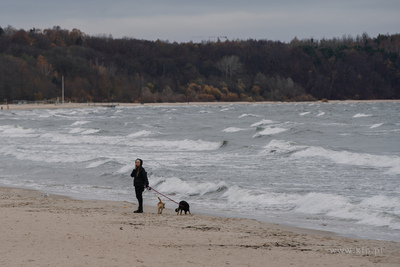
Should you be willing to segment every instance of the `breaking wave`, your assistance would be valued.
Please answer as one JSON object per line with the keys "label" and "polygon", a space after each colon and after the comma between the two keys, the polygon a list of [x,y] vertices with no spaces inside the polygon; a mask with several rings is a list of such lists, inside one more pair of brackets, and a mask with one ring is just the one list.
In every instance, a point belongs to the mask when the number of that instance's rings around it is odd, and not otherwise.
{"label": "breaking wave", "polygon": [[251,127],[257,127],[265,125],[267,125],[275,123],[274,121],[265,119],[261,121],[253,124],[252,123]]}
{"label": "breaking wave", "polygon": [[304,195],[298,194],[293,194],[269,192],[267,193],[251,189],[244,188],[236,185],[227,189],[222,196],[230,203],[230,206],[234,205],[239,209],[271,210],[292,211],[307,214],[319,215],[333,217],[346,220],[353,220],[357,223],[378,226],[385,226],[394,229],[400,229],[400,208],[397,204],[400,200],[398,197],[390,197],[379,195],[365,198],[360,202],[354,202],[347,197],[333,194],[312,192]]}
{"label": "breaking wave", "polygon": [[224,128],[223,132],[232,133],[243,131],[248,129],[239,128],[235,127],[229,127],[225,129]]}
{"label": "breaking wave", "polygon": [[252,138],[256,137],[272,135],[284,132],[288,130],[288,129],[276,127],[275,128],[269,127],[268,127],[263,130],[259,132],[252,136],[254,137]]}

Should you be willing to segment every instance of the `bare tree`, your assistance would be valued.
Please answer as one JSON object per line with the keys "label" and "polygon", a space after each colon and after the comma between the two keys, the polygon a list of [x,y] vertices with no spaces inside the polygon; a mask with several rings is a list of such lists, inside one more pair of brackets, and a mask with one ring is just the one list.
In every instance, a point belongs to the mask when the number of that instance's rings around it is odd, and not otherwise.
{"label": "bare tree", "polygon": [[230,56],[224,56],[220,61],[216,63],[216,66],[223,74],[224,75],[230,78],[234,77],[234,76],[241,68],[241,64],[238,56],[232,55]]}
{"label": "bare tree", "polygon": [[116,72],[118,68],[116,64],[113,62],[112,62],[106,67],[108,68],[106,68],[109,74],[114,75],[115,75]]}
{"label": "bare tree", "polygon": [[49,63],[45,57],[41,55],[40,54],[37,58],[37,66],[40,70],[44,76],[49,76],[53,70],[53,66]]}
{"label": "bare tree", "polygon": [[12,27],[14,26],[8,25],[7,27],[3,28],[4,34],[6,36],[10,36],[16,33],[17,32],[16,28]]}

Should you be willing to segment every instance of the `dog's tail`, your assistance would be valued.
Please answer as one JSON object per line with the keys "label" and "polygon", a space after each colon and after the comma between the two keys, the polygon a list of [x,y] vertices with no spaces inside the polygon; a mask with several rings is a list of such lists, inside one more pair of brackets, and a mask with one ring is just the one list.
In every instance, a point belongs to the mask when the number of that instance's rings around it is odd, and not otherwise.
{"label": "dog's tail", "polygon": [[159,196],[158,198],[160,202],[162,202]]}

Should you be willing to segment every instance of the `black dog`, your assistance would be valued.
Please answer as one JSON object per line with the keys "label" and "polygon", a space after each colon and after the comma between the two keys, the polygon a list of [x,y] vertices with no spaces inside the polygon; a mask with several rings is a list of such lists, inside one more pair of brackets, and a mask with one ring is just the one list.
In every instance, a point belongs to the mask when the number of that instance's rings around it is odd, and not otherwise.
{"label": "black dog", "polygon": [[178,208],[175,209],[175,212],[177,212],[177,215],[182,214],[182,211],[184,211],[186,215],[188,211],[190,215],[191,214],[190,212],[190,208],[188,203],[185,201],[180,201]]}

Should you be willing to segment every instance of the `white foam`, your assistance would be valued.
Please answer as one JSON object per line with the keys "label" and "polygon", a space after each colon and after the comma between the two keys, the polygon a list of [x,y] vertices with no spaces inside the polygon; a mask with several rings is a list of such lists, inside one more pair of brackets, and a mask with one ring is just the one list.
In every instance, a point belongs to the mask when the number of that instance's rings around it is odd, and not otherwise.
{"label": "white foam", "polygon": [[259,115],[251,114],[243,114],[241,115],[237,118],[251,117],[261,117]]}
{"label": "white foam", "polygon": [[269,153],[271,152],[284,153],[288,153],[296,151],[307,148],[306,146],[297,145],[292,142],[288,141],[278,140],[272,139],[267,145],[262,148],[266,149],[264,150],[260,153],[265,153],[265,152]]}
{"label": "white foam", "polygon": [[128,135],[128,137],[139,137],[148,136],[152,134],[152,132],[150,131],[143,130],[135,133],[133,133]]}
{"label": "white foam", "polygon": [[299,114],[301,116],[303,116],[311,113],[309,112],[304,112]]}
{"label": "white foam", "polygon": [[256,207],[263,208],[267,208],[272,206],[281,205],[281,208],[287,208],[288,205],[293,206],[291,203],[295,202],[295,196],[287,194],[280,194],[268,192],[269,193],[264,193],[234,185],[230,187],[225,191],[221,198],[226,198],[229,203],[234,204],[241,208],[252,207],[253,210],[255,206]]}
{"label": "white foam", "polygon": [[351,203],[349,199],[343,196],[331,194],[323,193],[317,193],[313,192],[303,196],[299,196],[297,200],[297,204],[295,210],[306,214],[315,214],[334,217],[342,219],[350,220],[354,220],[358,223],[366,224],[370,224],[384,226],[389,226],[391,220],[383,219],[383,220],[379,218],[380,212],[365,209],[360,205],[355,203]]}
{"label": "white foam", "polygon": [[223,132],[231,133],[240,132],[238,131],[248,130],[246,129],[234,127],[229,127],[225,129],[224,128]]}
{"label": "white foam", "polygon": [[84,135],[88,135],[96,133],[100,131],[99,129],[88,129],[84,131],[80,134]]}
{"label": "white foam", "polygon": [[219,148],[222,144],[222,142],[213,142],[198,140],[197,141],[185,139],[186,140],[169,141],[171,140],[141,140],[140,145],[141,147],[154,148],[161,148],[166,150],[185,151],[204,151],[215,150]]}
{"label": "white foam", "polygon": [[73,134],[78,133],[80,133],[86,130],[83,128],[74,128],[70,130],[69,133]]}
{"label": "white foam", "polygon": [[375,124],[370,127],[370,129],[377,128],[383,125],[383,123],[378,123],[380,124]]}
{"label": "white foam", "polygon": [[275,128],[269,127],[268,127],[261,131],[259,132],[254,135],[253,134],[253,138],[255,137],[264,136],[273,135],[287,131],[288,129],[276,127]]}
{"label": "white foam", "polygon": [[90,123],[90,121],[77,121],[72,124],[70,125],[73,126],[83,125],[89,123]]}
{"label": "white foam", "polygon": [[265,119],[261,121],[253,124],[252,123],[251,127],[256,127],[266,125],[275,123],[273,122],[275,121]]}
{"label": "white foam", "polygon": [[305,195],[268,192],[262,192],[255,189],[245,188],[235,185],[227,189],[222,196],[233,206],[238,209],[246,209],[251,207],[254,210],[278,210],[293,211],[301,213],[334,217],[347,220],[354,220],[359,224],[364,224],[378,226],[386,226],[392,229],[399,229],[399,223],[395,218],[399,216],[400,210],[398,204],[400,200],[398,197],[375,196],[364,199],[361,203],[353,202],[348,198],[340,195],[331,194],[327,193],[311,192]]}
{"label": "white foam", "polygon": [[111,159],[107,159],[107,160],[96,161],[89,164],[86,168],[95,168],[104,164],[111,161]]}
{"label": "white foam", "polygon": [[295,153],[291,156],[298,157],[321,157],[329,159],[336,163],[349,165],[374,167],[381,168],[389,168],[390,173],[400,174],[398,166],[400,166],[400,158],[396,156],[377,155],[362,153],[356,153],[344,151],[338,151],[328,150],[321,147],[310,147],[306,149]]}
{"label": "white foam", "polygon": [[92,129],[78,128],[74,128],[69,131],[69,133],[74,134],[79,133],[83,135],[88,135],[99,132],[101,130],[97,129]]}
{"label": "white foam", "polygon": [[395,174],[400,174],[400,165],[396,166],[394,166],[389,169],[387,173],[390,174],[397,175]]}
{"label": "white foam", "polygon": [[364,199],[359,205],[366,209],[371,209],[384,212],[385,211],[391,212],[397,216],[400,216],[400,197],[393,197],[381,195],[376,195],[369,198]]}
{"label": "white foam", "polygon": [[317,116],[317,117],[325,115],[325,114],[326,113],[321,111]]}
{"label": "white foam", "polygon": [[215,192],[221,188],[226,186],[226,182],[222,181],[218,183],[209,182],[205,182],[185,181],[179,178],[175,177],[165,179],[161,178],[156,179],[152,178],[153,183],[157,184],[155,187],[157,191],[163,192],[167,194],[192,195],[204,195],[208,193],[212,193]]}
{"label": "white foam", "polygon": [[133,169],[133,163],[129,165],[126,165],[122,167],[118,170],[117,169],[116,173],[121,174],[125,174],[129,173],[130,175],[130,173]]}
{"label": "white foam", "polygon": [[[4,155],[12,156],[19,160],[23,160],[24,161],[29,160],[35,162],[58,163],[67,163],[82,162],[92,160],[96,158],[96,154],[92,153],[84,153],[73,151],[68,151],[66,150],[61,152],[54,150],[41,150],[40,147],[36,151],[31,149],[30,150],[18,149],[7,150]],[[29,153],[26,152],[29,151]]]}
{"label": "white foam", "polygon": [[328,214],[333,211],[347,209],[349,202],[345,197],[337,195],[322,193],[316,193],[312,192],[302,196],[299,195],[297,198],[297,204],[295,210],[299,212],[310,214]]}
{"label": "white foam", "polygon": [[372,114],[367,114],[359,113],[353,116],[353,118],[370,117],[372,116]]}
{"label": "white foam", "polygon": [[11,137],[31,137],[34,132],[35,134],[35,130],[33,129],[28,128],[24,128],[20,126],[15,125],[3,125],[1,126],[0,127],[0,134]]}

